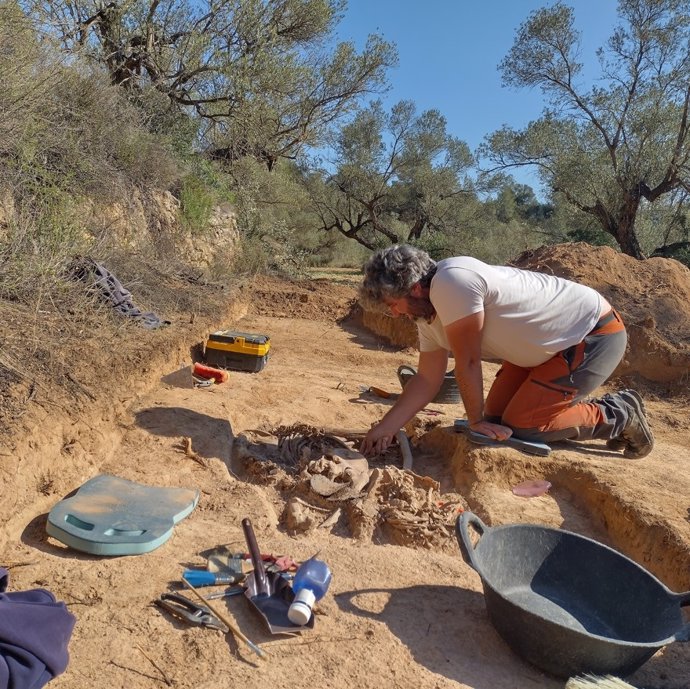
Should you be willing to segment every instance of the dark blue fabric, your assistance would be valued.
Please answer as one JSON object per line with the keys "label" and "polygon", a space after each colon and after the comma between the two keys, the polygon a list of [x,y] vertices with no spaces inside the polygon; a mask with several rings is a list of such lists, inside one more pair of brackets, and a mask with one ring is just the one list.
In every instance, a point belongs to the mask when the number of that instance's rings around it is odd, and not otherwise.
{"label": "dark blue fabric", "polygon": [[[69,660],[68,645],[76,620],[63,603],[57,601],[52,593],[44,589],[36,589],[27,591],[0,593],[0,689],[38,689],[66,669]],[[7,570],[0,568],[0,591],[4,591],[8,582]]]}

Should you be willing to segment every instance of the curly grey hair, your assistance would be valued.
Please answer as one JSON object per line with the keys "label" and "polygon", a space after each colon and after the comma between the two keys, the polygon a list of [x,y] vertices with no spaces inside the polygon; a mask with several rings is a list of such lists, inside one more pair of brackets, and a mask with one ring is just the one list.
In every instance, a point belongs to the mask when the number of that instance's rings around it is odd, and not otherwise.
{"label": "curly grey hair", "polygon": [[431,280],[436,271],[436,264],[425,251],[409,245],[394,245],[378,251],[369,258],[363,267],[364,278],[360,291],[360,299],[367,304],[381,304],[385,298],[395,299],[408,296],[412,286],[418,282],[424,287],[428,287]]}

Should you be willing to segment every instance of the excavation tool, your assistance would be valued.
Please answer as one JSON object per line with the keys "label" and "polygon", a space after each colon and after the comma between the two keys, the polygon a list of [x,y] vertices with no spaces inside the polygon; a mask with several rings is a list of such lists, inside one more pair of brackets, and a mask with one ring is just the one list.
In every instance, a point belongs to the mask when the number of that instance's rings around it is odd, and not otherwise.
{"label": "excavation tool", "polygon": [[237,553],[227,545],[219,545],[199,553],[207,560],[206,571],[225,576],[229,576],[233,578],[233,583],[238,584],[244,580],[246,575],[243,571],[243,564],[246,558],[243,553]]}
{"label": "excavation tool", "polygon": [[211,600],[218,599],[240,595],[244,593],[244,586],[237,586],[236,587],[232,587],[220,592],[210,594],[205,596],[205,600]]}
{"label": "excavation tool", "polygon": [[457,419],[454,423],[454,427],[457,432],[462,432],[472,443],[489,446],[495,446],[512,447],[528,454],[540,456],[548,456],[551,451],[551,447],[545,443],[523,440],[512,436],[504,440],[497,440],[480,433],[471,430],[466,419]]}
{"label": "excavation tool", "polygon": [[234,584],[238,582],[238,578],[231,574],[225,574],[198,569],[185,569],[183,573],[183,578],[196,587],[213,586],[227,584]]}
{"label": "excavation tool", "polygon": [[232,632],[236,639],[244,643],[257,655],[262,658],[266,657],[266,652],[247,638],[227,616],[215,607],[215,605],[205,598],[186,580],[182,577],[182,581],[200,602],[204,606],[219,620],[226,625],[228,629]]}
{"label": "excavation tool", "polygon": [[253,571],[247,575],[245,582],[246,589],[245,594],[252,606],[264,620],[271,634],[292,633],[298,632],[305,628],[313,628],[314,622],[312,617],[308,624],[302,626],[294,624],[288,619],[288,612],[290,605],[294,599],[294,593],[288,580],[278,572],[267,572],[258,546],[251,521],[247,517],[241,521],[253,567]]}
{"label": "excavation tool", "polygon": [[175,617],[194,625],[203,626],[222,631],[227,633],[229,631],[228,627],[213,614],[206,604],[196,603],[182,595],[177,593],[163,593],[154,602],[157,606],[165,610]]}
{"label": "excavation tool", "polygon": [[396,393],[392,393],[384,389],[373,386],[367,386],[361,385],[359,389],[363,393],[370,393],[380,398],[389,399],[396,399],[400,396]]}

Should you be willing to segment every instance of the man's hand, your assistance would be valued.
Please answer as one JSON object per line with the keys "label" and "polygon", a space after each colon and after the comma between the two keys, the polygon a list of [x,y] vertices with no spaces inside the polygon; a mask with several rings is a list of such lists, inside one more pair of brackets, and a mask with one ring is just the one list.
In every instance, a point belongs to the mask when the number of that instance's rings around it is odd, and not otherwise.
{"label": "man's hand", "polygon": [[470,424],[469,428],[473,431],[499,441],[507,440],[513,433],[512,429],[503,425],[483,420]]}
{"label": "man's hand", "polygon": [[439,349],[426,352],[420,352],[418,372],[406,384],[400,396],[394,405],[386,414],[381,421],[368,432],[360,446],[360,453],[367,455],[380,454],[390,446],[397,432],[412,418],[431,401],[438,391],[444,379],[449,353],[445,350]]}
{"label": "man's hand", "polygon": [[379,423],[370,430],[362,441],[360,447],[360,452],[366,456],[371,456],[380,454],[386,450],[392,443],[398,428],[394,431],[390,431],[383,423]]}

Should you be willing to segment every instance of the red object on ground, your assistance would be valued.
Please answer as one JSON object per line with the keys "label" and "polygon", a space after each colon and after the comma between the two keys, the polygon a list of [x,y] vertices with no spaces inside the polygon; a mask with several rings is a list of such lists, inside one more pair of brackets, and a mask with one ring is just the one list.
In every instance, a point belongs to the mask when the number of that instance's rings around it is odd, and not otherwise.
{"label": "red object on ground", "polygon": [[193,367],[192,375],[196,377],[207,379],[212,379],[217,383],[225,383],[229,378],[229,374],[227,371],[211,367],[197,362]]}
{"label": "red object on ground", "polygon": [[375,387],[371,386],[373,387],[369,387],[369,392],[370,392],[379,397],[384,398],[389,398],[393,395],[389,392],[380,388]]}

